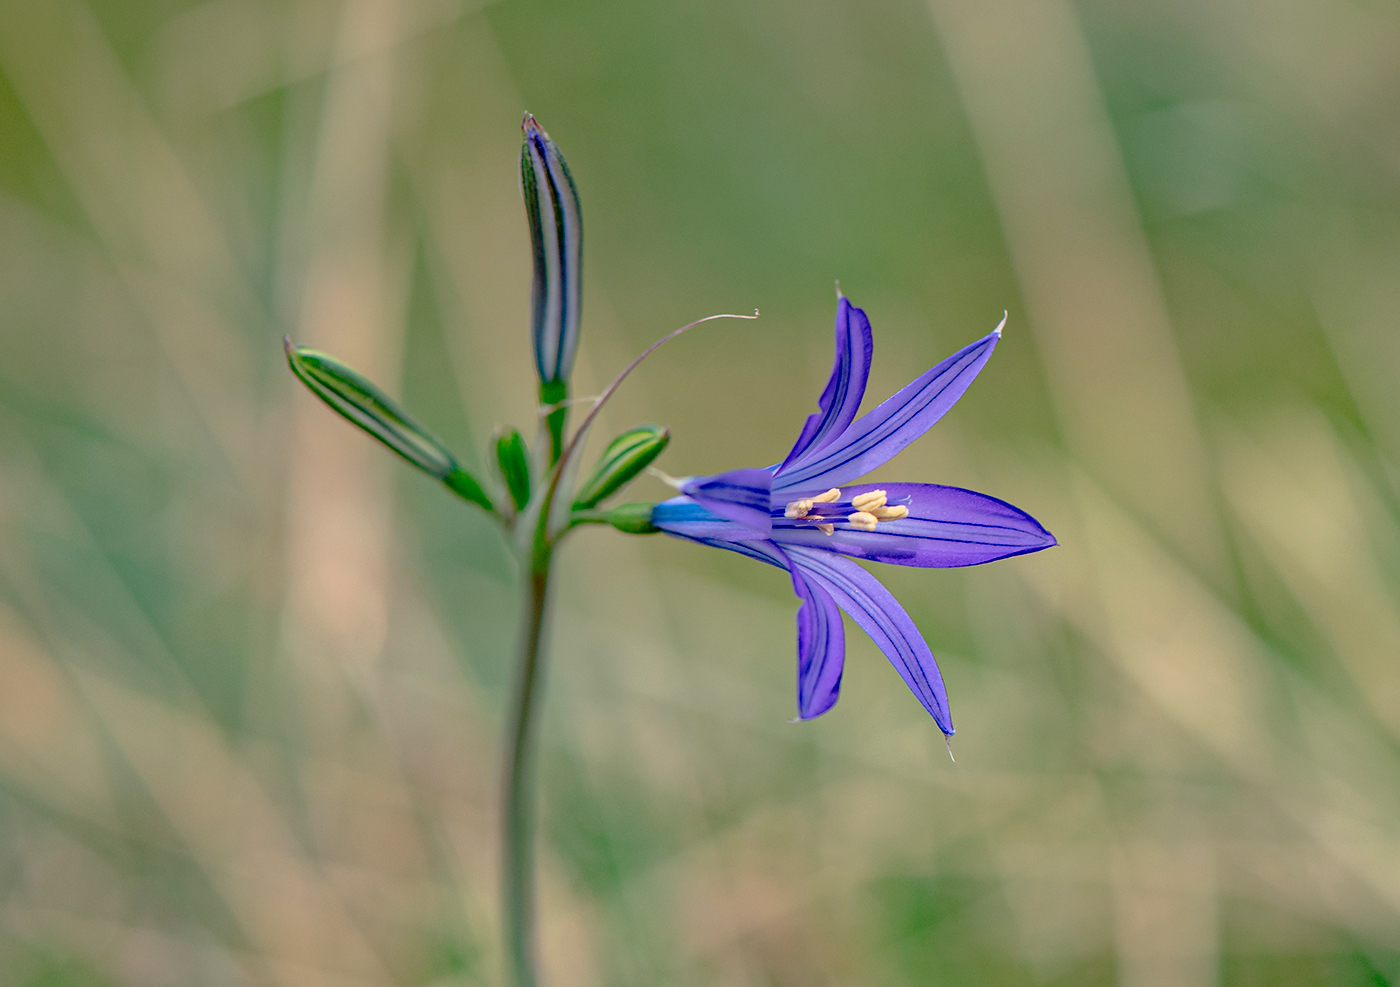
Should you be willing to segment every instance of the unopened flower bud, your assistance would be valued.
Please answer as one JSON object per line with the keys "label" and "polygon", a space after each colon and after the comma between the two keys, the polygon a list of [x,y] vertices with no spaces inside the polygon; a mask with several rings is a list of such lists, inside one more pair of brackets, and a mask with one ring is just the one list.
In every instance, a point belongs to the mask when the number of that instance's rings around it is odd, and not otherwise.
{"label": "unopened flower bud", "polygon": [[633,479],[657,458],[669,442],[669,430],[655,425],[642,425],[623,433],[612,441],[604,452],[591,476],[580,488],[574,502],[575,509],[592,508]]}
{"label": "unopened flower bud", "polygon": [[581,300],[581,258],[582,228],[578,195],[563,155],[532,115],[526,113],[522,126],[524,133],[521,161],[522,186],[534,255],[533,308],[533,340],[535,360],[542,385],[568,381],[577,348]]}
{"label": "unopened flower bud", "polygon": [[340,415],[378,439],[409,462],[443,482],[457,494],[489,511],[495,511],[493,503],[474,477],[461,468],[442,442],[411,417],[373,383],[351,368],[325,353],[295,345],[287,338],[284,347],[290,368],[307,387]]}
{"label": "unopened flower bud", "polygon": [[498,432],[495,439],[495,451],[497,467],[517,512],[525,507],[531,497],[531,479],[526,447],[520,432],[515,427],[505,427]]}

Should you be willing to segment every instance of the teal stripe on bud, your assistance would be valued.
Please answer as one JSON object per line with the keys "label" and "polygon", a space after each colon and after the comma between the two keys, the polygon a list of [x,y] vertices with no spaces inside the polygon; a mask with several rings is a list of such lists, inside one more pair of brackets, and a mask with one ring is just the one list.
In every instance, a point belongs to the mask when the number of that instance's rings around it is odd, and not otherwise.
{"label": "teal stripe on bud", "polygon": [[461,468],[443,443],[408,415],[390,398],[367,378],[325,353],[296,345],[286,338],[284,346],[290,368],[308,388],[339,414],[378,439],[409,462],[445,483],[459,495],[491,512],[496,509],[478,482]]}
{"label": "teal stripe on bud", "polygon": [[608,511],[606,517],[608,523],[621,532],[632,534],[649,534],[661,531],[651,522],[653,503],[641,502],[621,505]]}
{"label": "teal stripe on bud", "polygon": [[581,486],[574,503],[575,509],[587,509],[595,506],[634,478],[657,458],[669,443],[669,431],[663,427],[652,425],[642,425],[621,434],[610,443],[600,459],[591,477]]}
{"label": "teal stripe on bud", "polygon": [[498,432],[495,441],[496,462],[502,479],[517,511],[521,510],[528,504],[531,494],[531,481],[527,449],[520,432],[515,427],[506,427]]}
{"label": "teal stripe on bud", "polygon": [[526,113],[522,126],[524,134],[521,158],[522,187],[530,230],[534,261],[533,302],[533,347],[538,372],[542,382],[567,381],[577,349],[581,303],[581,273],[582,223],[578,196],[570,171],[560,151],[531,114]]}

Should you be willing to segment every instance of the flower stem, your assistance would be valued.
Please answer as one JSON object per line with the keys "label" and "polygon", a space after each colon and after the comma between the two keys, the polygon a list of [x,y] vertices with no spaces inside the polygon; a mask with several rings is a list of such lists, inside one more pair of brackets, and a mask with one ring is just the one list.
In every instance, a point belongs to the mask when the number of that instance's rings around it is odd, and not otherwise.
{"label": "flower stem", "polygon": [[536,712],[543,678],[541,649],[552,551],[536,551],[528,570],[511,722],[507,730],[502,809],[502,916],[507,962],[514,987],[537,987],[534,891],[534,792],[532,783]]}
{"label": "flower stem", "polygon": [[657,347],[701,323],[722,318],[754,319],[759,315],[756,309],[754,315],[713,315],[688,324],[660,338],[618,374],[592,405],[579,428],[565,442],[568,384],[562,381],[542,382],[540,396],[549,448],[549,477],[522,516],[511,518],[507,525],[512,528],[525,517],[533,518],[534,531],[528,545],[519,542],[527,574],[511,721],[506,735],[501,826],[502,858],[501,884],[503,935],[512,987],[538,987],[535,921],[533,766],[536,710],[543,677],[541,648],[547,608],[547,595],[553,552],[559,539],[575,524],[607,522],[631,534],[658,530],[649,524],[651,504],[625,506],[645,508],[645,517],[615,520],[606,512],[565,512],[558,530],[550,530],[556,497],[573,497],[573,459],[581,451],[589,428],[604,404],[621,383]]}

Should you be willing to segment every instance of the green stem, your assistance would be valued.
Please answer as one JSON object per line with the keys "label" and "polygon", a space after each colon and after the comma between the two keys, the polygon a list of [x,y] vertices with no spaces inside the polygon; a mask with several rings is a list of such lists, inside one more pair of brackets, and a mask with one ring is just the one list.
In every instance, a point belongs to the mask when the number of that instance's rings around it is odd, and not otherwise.
{"label": "green stem", "polygon": [[540,402],[542,407],[554,407],[546,416],[545,424],[550,443],[549,464],[552,466],[559,461],[564,449],[564,436],[568,413],[567,399],[569,391],[567,382],[557,381],[542,383],[540,387]]}
{"label": "green stem", "polygon": [[528,571],[512,716],[506,741],[502,827],[502,909],[507,959],[515,987],[537,987],[534,900],[534,794],[532,782],[536,713],[543,675],[541,651],[552,550],[537,550]]}

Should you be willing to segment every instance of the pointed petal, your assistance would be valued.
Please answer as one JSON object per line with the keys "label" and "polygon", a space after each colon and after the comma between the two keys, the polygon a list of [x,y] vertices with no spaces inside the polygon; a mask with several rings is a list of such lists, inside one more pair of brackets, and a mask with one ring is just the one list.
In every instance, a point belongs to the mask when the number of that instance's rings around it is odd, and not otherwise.
{"label": "pointed petal", "polygon": [[996,330],[933,367],[794,466],[787,469],[774,484],[779,491],[818,486],[838,486],[865,474],[888,460],[921,435],[949,410],[962,395],[985,364],[1000,337],[1000,325]]}
{"label": "pointed petal", "polygon": [[819,400],[819,412],[808,417],[797,440],[778,473],[798,464],[805,454],[818,450],[825,443],[845,430],[855,418],[864,394],[870,366],[873,344],[870,324],[863,310],[853,305],[841,295],[835,322],[835,356],[830,378]]}
{"label": "pointed petal", "polygon": [[798,565],[790,568],[794,591],[803,602],[797,613],[798,650],[797,700],[799,718],[804,720],[814,718],[828,711],[838,699],[845,654],[844,631],[840,609],[830,595],[814,580],[807,577]]}
{"label": "pointed petal", "polygon": [[894,665],[905,682],[944,733],[950,736],[954,731],[948,709],[946,690],[935,659],[916,626],[892,595],[869,573],[848,559],[802,546],[788,545],[783,548],[791,563],[800,568],[806,576],[828,591],[836,601],[875,642]]}
{"label": "pointed petal", "polygon": [[691,477],[679,482],[678,490],[715,515],[741,524],[755,532],[758,537],[767,538],[772,529],[770,513],[772,472],[766,469],[744,469],[703,477]]}
{"label": "pointed petal", "polygon": [[711,544],[737,542],[746,542],[766,539],[766,535],[745,524],[719,516],[687,496],[679,496],[654,505],[651,517],[652,524],[669,534],[679,537]]}
{"label": "pointed petal", "polygon": [[874,531],[863,531],[839,524],[833,536],[824,535],[809,525],[781,518],[774,520],[773,539],[783,545],[801,545],[888,564],[922,567],[951,567],[976,565],[1002,558],[1039,551],[1058,543],[1032,516],[997,498],[961,488],[929,484],[897,483],[856,485],[842,488],[843,500],[877,489],[885,491],[890,505],[905,505],[910,512],[906,518],[880,522]]}
{"label": "pointed petal", "polygon": [[828,711],[838,698],[845,653],[844,631],[840,611],[831,596],[820,584],[798,568],[774,542],[761,540],[739,541],[706,537],[662,527],[669,533],[713,547],[725,549],[788,571],[791,575],[795,593],[803,602],[797,613],[798,648],[798,671],[797,694],[799,720],[811,719]]}

